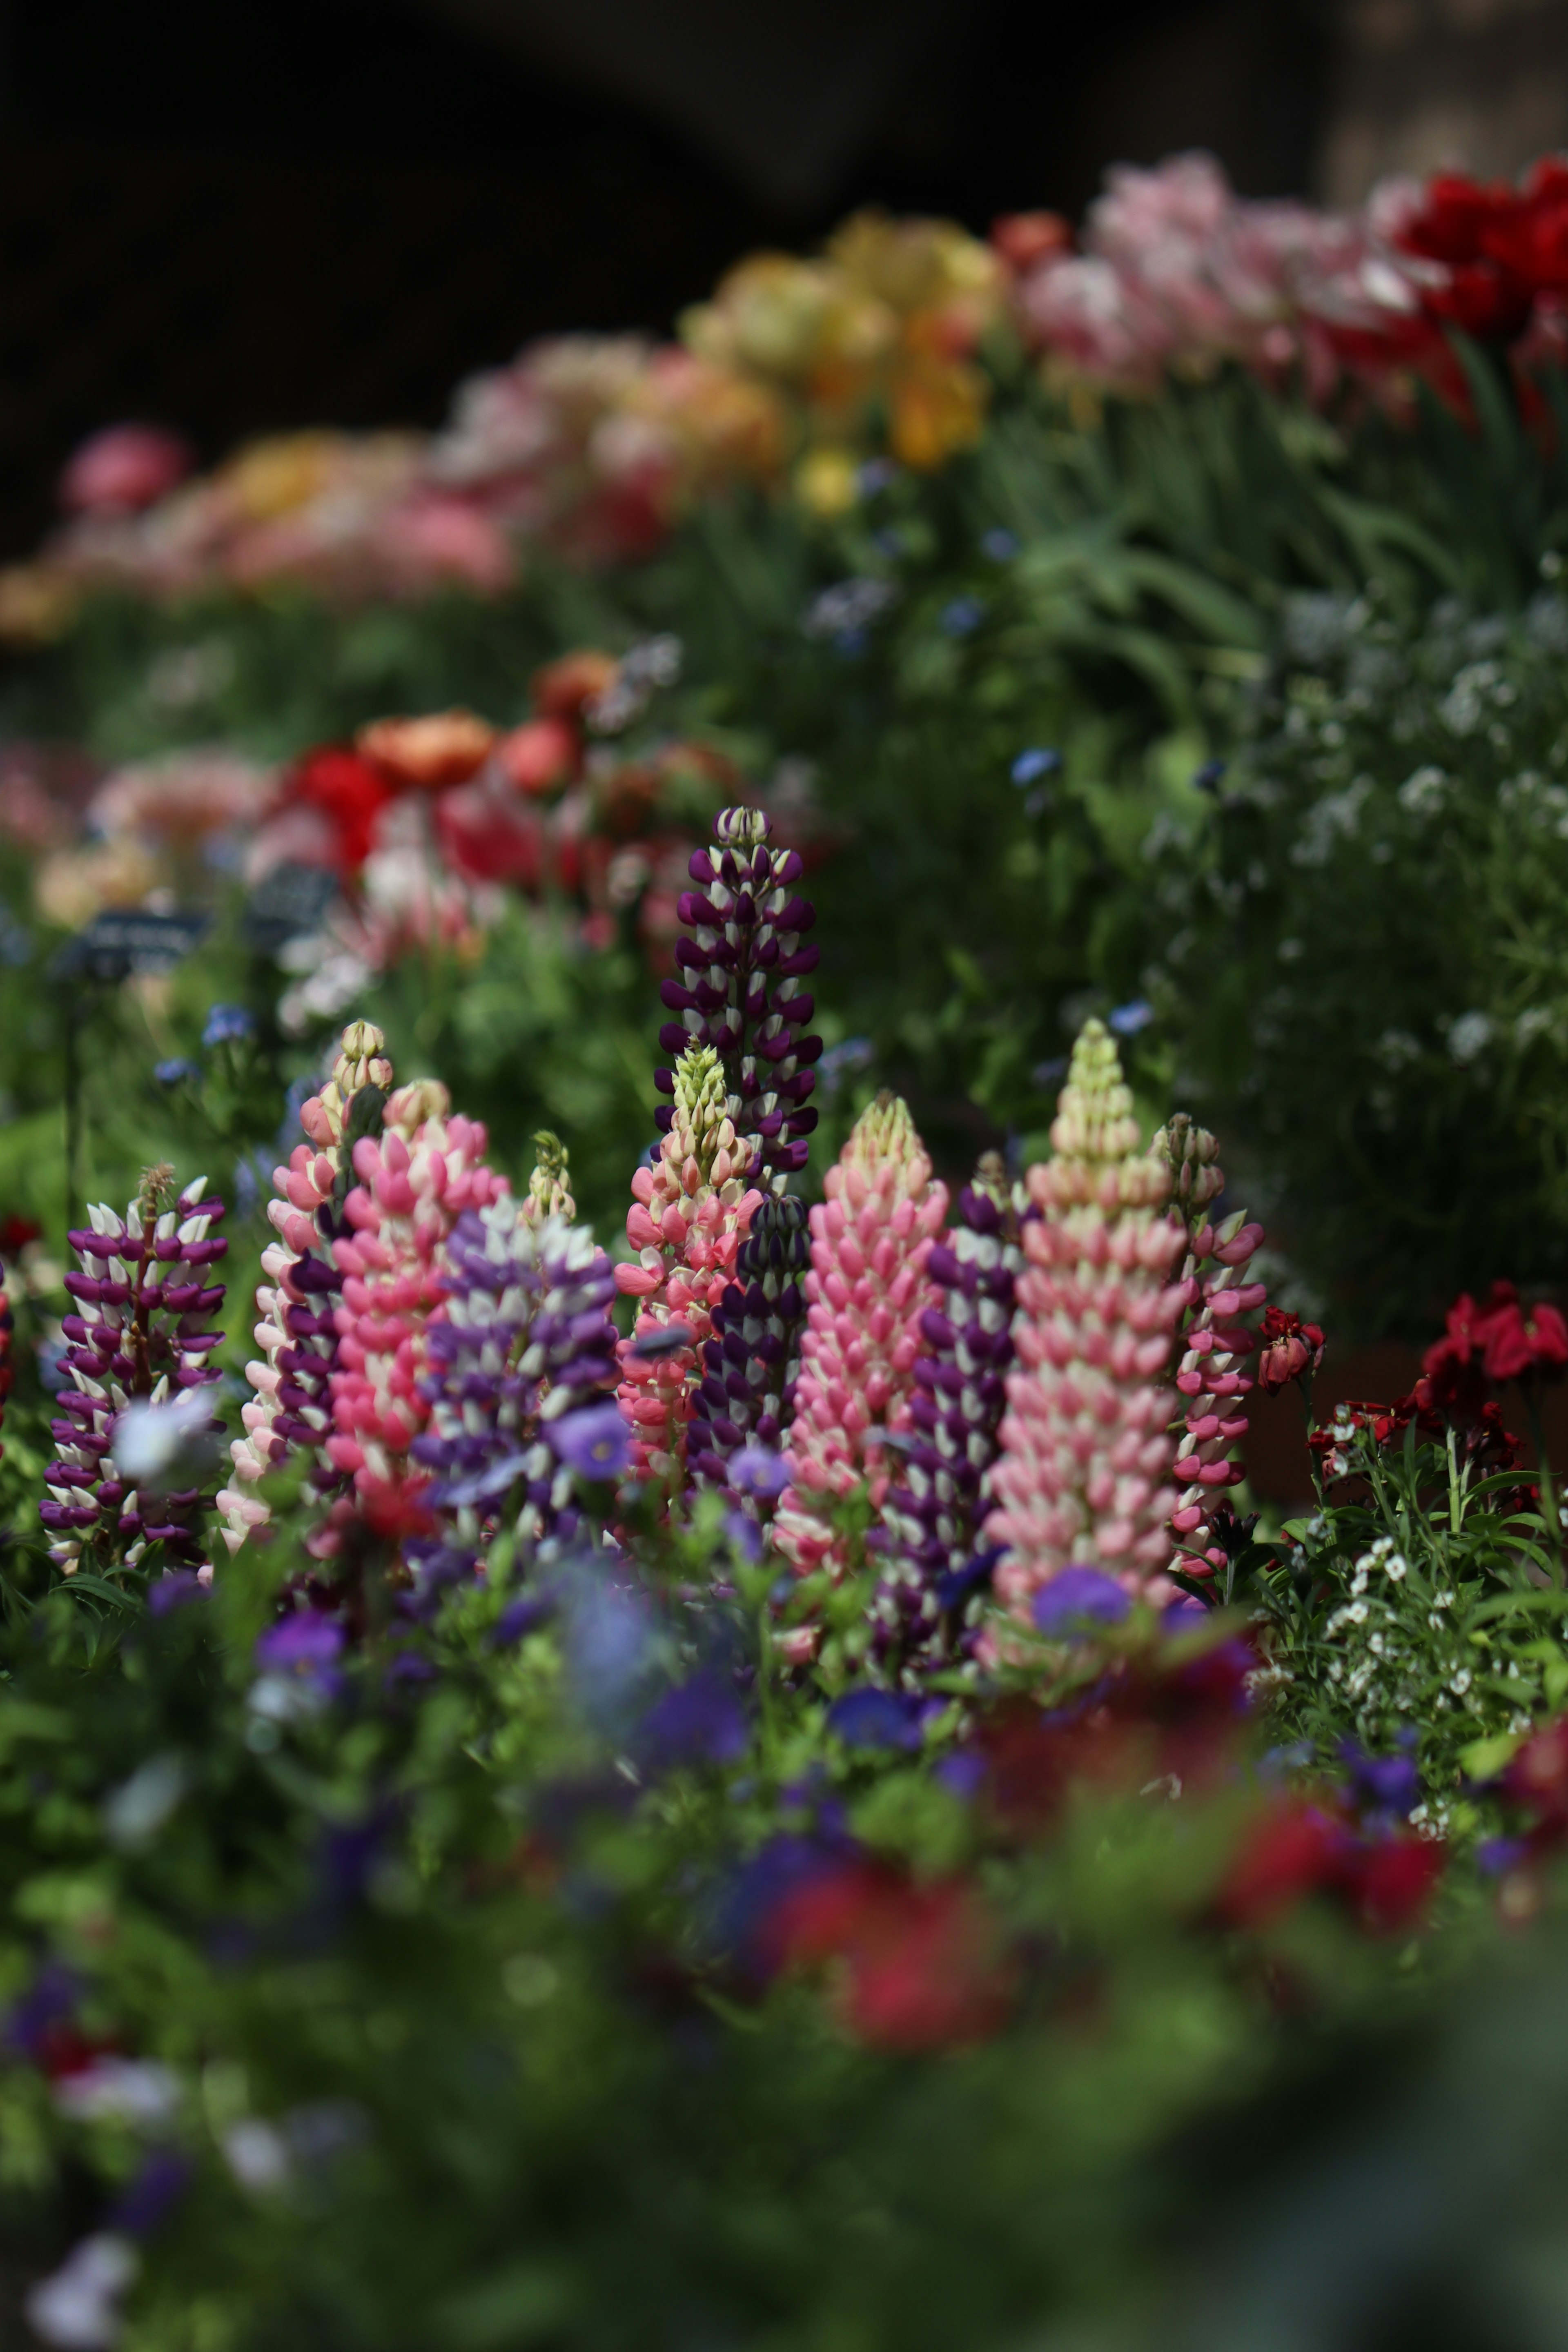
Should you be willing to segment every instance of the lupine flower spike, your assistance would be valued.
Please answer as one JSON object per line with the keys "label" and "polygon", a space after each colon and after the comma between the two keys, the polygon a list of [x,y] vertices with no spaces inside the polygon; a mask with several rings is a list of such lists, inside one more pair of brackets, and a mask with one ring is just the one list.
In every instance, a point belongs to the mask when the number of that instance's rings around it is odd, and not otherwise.
{"label": "lupine flower spike", "polygon": [[616,1336],[608,1310],[615,1295],[614,1268],[585,1229],[574,1228],[564,1151],[552,1135],[534,1139],[540,1156],[528,1193],[521,1202],[507,1195],[460,1217],[447,1242],[442,1265],[447,1307],[428,1327],[423,1391],[430,1409],[429,1425],[410,1448],[416,1461],[435,1475],[426,1499],[444,1529],[440,1538],[411,1540],[405,1548],[426,1590],[473,1570],[487,1529],[511,1526],[539,1551],[574,1532],[573,1472],[554,1444],[569,1415],[592,1404],[615,1381]]}
{"label": "lupine flower spike", "polygon": [[[1155,1577],[1171,1555],[1166,1522],[1175,1503],[1169,1373],[1173,1330],[1186,1294],[1175,1278],[1187,1232],[1167,1208],[1172,1171],[1164,1156],[1142,1150],[1113,1041],[1100,1022],[1090,1020],[1079,1039],[1051,1132],[1054,1158],[1028,1170],[1027,1191],[1041,1215],[1025,1227],[1014,1339],[1019,1366],[1007,1379],[1008,1403],[992,1481],[997,1505],[986,1522],[986,1535],[1007,1550],[995,1570],[994,1588],[1005,1610],[1027,1625],[1041,1590],[1069,1564],[1094,1566],[1135,1591]],[[1002,1653],[994,1626],[980,1645],[988,1662]]]}
{"label": "lupine flower spike", "polygon": [[162,1403],[216,1382],[220,1376],[207,1360],[223,1336],[212,1324],[225,1294],[209,1272],[229,1245],[210,1230],[225,1213],[222,1202],[205,1200],[205,1177],[180,1191],[168,1166],[149,1169],[123,1219],[102,1204],[89,1209],[90,1226],[68,1234],[83,1269],[64,1277],[78,1310],[63,1320],[70,1386],[61,1391],[52,1429],[58,1454],[48,1472],[39,1516],[51,1535],[50,1556],[66,1575],[76,1571],[87,1553],[95,1566],[135,1565],[151,1542],[162,1542],[172,1566],[204,1569],[200,1490],[186,1489],[142,1498],[117,1472],[111,1458],[117,1423],[133,1400]]}
{"label": "lupine flower spike", "polygon": [[1188,1249],[1182,1270],[1184,1303],[1177,1327],[1178,1366],[1174,1381],[1185,1408],[1176,1424],[1177,1454],[1172,1473],[1180,1496],[1169,1524],[1179,1547],[1171,1565],[1198,1578],[1207,1577],[1226,1565],[1224,1548],[1206,1539],[1229,1490],[1247,1475],[1235,1452],[1248,1427],[1244,1402],[1254,1383],[1240,1369],[1258,1343],[1258,1334],[1238,1319],[1266,1302],[1266,1286],[1246,1280],[1248,1264],[1264,1239],[1263,1227],[1237,1211],[1215,1228],[1207,1215],[1208,1203],[1218,1198],[1226,1184],[1215,1138],[1179,1114],[1156,1136],[1152,1149],[1170,1163],[1173,1202],[1188,1228]]}
{"label": "lupine flower spike", "polygon": [[[707,1045],[720,1056],[730,1120],[750,1147],[754,1181],[782,1194],[789,1176],[805,1169],[818,1113],[808,1107],[822,1039],[799,1034],[812,1019],[815,1001],[800,983],[817,963],[819,950],[801,938],[815,922],[815,908],[794,889],[804,869],[798,853],[767,848],[770,822],[760,810],[736,806],[721,812],[714,821],[715,848],[693,853],[689,870],[696,888],[680,895],[677,911],[690,931],[677,941],[674,958],[685,979],[662,983],[662,1002],[681,1017],[660,1029],[660,1045],[673,1056]],[[674,1095],[676,1072],[668,1067],[654,1074],[659,1091]],[[676,1112],[661,1108],[657,1118],[667,1133]]]}
{"label": "lupine flower spike", "polygon": [[972,1612],[996,1555],[982,1547],[982,1525],[990,1503],[989,1476],[1006,1398],[1005,1376],[1015,1358],[1011,1334],[1017,1276],[1022,1266],[1020,1202],[997,1154],[984,1156],[973,1183],[959,1192],[952,1231],[932,1246],[926,1265],[942,1303],[925,1309],[920,1321],[925,1350],[914,1366],[910,1417],[914,1428],[900,1482],[884,1506],[889,1559],[871,1608],[875,1655],[879,1671],[892,1679],[911,1679],[917,1668],[946,1662],[963,1615]]}
{"label": "lupine flower spike", "polygon": [[[763,1200],[752,1217],[749,1234],[736,1254],[736,1278],[712,1310],[713,1335],[702,1350],[702,1375],[692,1403],[688,1437],[688,1465],[700,1482],[728,1487],[731,1460],[748,1445],[779,1450],[792,1406],[805,1303],[805,1282],[811,1257],[805,1204],[792,1197]],[[733,1500],[751,1516],[763,1517],[770,1504],[765,1494],[734,1494]]]}
{"label": "lupine flower spike", "polygon": [[734,1277],[737,1253],[763,1196],[751,1187],[754,1154],[727,1113],[724,1076],[716,1051],[706,1045],[683,1053],[674,1073],[675,1100],[669,1126],[653,1164],[636,1171],[626,1233],[639,1259],[615,1268],[617,1288],[640,1301],[635,1332],[620,1344],[619,1402],[631,1429],[633,1458],[637,1473],[673,1491],[684,1477],[687,1434],[700,1351],[711,1334],[713,1309]]}
{"label": "lupine flower spike", "polygon": [[861,1115],[826,1184],[826,1201],[810,1212],[812,1268],[806,1278],[807,1322],[786,1456],[791,1478],[775,1518],[775,1540],[800,1574],[824,1570],[839,1576],[849,1564],[845,1543],[833,1526],[833,1507],[868,1481],[873,1507],[880,1507],[891,1479],[884,1438],[909,1432],[915,1363],[923,1351],[921,1315],[938,1300],[927,1263],[948,1207],[947,1188],[936,1180],[903,1100],[885,1092]]}
{"label": "lupine flower spike", "polygon": [[[267,1211],[278,1238],[262,1253],[265,1284],[258,1288],[255,1339],[262,1357],[246,1367],[255,1396],[241,1411],[246,1435],[231,1444],[233,1480],[216,1497],[230,1555],[269,1517],[269,1508],[256,1486],[300,1445],[319,1453],[331,1431],[330,1374],[338,1354],[335,1312],[341,1276],[331,1254],[347,1181],[347,1137],[378,1118],[394,1076],[380,1029],[357,1021],[344,1029],[332,1075],[320,1094],[303,1104],[300,1121],[309,1140],[294,1148],[288,1167],[274,1171],[278,1192]],[[320,1485],[334,1484],[337,1476],[320,1454]]]}
{"label": "lupine flower spike", "polygon": [[487,1129],[450,1109],[447,1088],[431,1080],[399,1088],[385,1104],[382,1135],[363,1137],[353,1146],[353,1171],[359,1180],[344,1202],[349,1234],[332,1244],[342,1280],[342,1303],[335,1312],[339,1358],[329,1378],[333,1427],[326,1447],[332,1466],[353,1476],[356,1507],[378,1533],[398,1535],[417,1530],[427,1518],[421,1496],[429,1478],[409,1454],[428,1417],[429,1403],[420,1383],[426,1368],[428,1328],[444,1298],[439,1255],[462,1212],[489,1206],[505,1190],[505,1180],[486,1165]]}

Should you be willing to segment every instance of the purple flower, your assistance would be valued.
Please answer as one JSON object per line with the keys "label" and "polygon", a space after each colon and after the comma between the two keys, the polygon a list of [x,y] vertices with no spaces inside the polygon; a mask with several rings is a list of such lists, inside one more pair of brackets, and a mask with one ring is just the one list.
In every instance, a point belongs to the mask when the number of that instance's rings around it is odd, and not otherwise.
{"label": "purple flower", "polygon": [[261,1634],[257,1643],[254,1654],[258,1667],[271,1672],[310,1674],[331,1664],[342,1651],[345,1639],[343,1629],[338,1622],[315,1610],[298,1611]]}
{"label": "purple flower", "polygon": [[194,2175],[189,2159],[171,2148],[157,2148],[149,2154],[106,2216],[109,2228],[143,2238],[157,2229],[184,2195]]}
{"label": "purple flower", "polygon": [[750,1743],[746,1717],[732,1688],[713,1670],[704,1669],[664,1695],[646,1715],[637,1738],[637,1752],[648,1768],[657,1770],[685,1763],[732,1764],[745,1756]]}
{"label": "purple flower", "polygon": [[986,608],[981,600],[972,595],[963,595],[949,602],[939,614],[939,625],[944,635],[955,639],[960,639],[973,634],[984,622]]}
{"label": "purple flower", "polygon": [[509,1602],[496,1622],[489,1636],[490,1647],[500,1648],[520,1641],[549,1621],[555,1612],[558,1604],[552,1594],[531,1591]]}
{"label": "purple flower", "polygon": [[594,1481],[611,1481],[625,1475],[631,1466],[630,1433],[618,1405],[611,1400],[601,1404],[585,1407],[563,1414],[545,1425],[548,1441],[558,1460],[581,1476]]}
{"label": "purple flower", "polygon": [[1515,1837],[1499,1837],[1482,1842],[1476,1850],[1477,1867],[1489,1876],[1502,1876],[1517,1866],[1530,1852],[1525,1839]]}
{"label": "purple flower", "polygon": [[1374,1813],[1407,1818],[1420,1800],[1421,1781],[1417,1766],[1406,1753],[1377,1758],[1364,1751],[1353,1741],[1348,1739],[1341,1743],[1339,1754],[1350,1769],[1352,1784],[1359,1806]]}
{"label": "purple flower", "polygon": [[971,1751],[960,1749],[945,1757],[936,1766],[932,1776],[938,1782],[965,1802],[971,1802],[978,1795],[987,1778],[987,1768],[982,1757]]}
{"label": "purple flower", "polygon": [[1012,781],[1016,787],[1023,789],[1059,772],[1063,764],[1061,754],[1054,749],[1031,747],[1019,753],[1013,762],[1011,772]]}
{"label": "purple flower", "polygon": [[159,1085],[171,1089],[187,1080],[200,1079],[200,1065],[186,1057],[176,1057],[160,1061],[153,1066],[153,1077]]}
{"label": "purple flower", "polygon": [[914,1750],[921,1745],[921,1719],[926,1701],[912,1694],[866,1687],[851,1692],[834,1702],[827,1714],[827,1727],[852,1748],[882,1748]]}
{"label": "purple flower", "polygon": [[146,1604],[151,1614],[161,1618],[186,1602],[207,1598],[209,1588],[201,1582],[196,1571],[190,1570],[170,1570],[149,1584],[146,1593]]}
{"label": "purple flower", "polygon": [[[721,811],[714,820],[714,846],[693,853],[689,870],[695,887],[680,894],[677,912],[689,929],[676,943],[674,956],[679,977],[661,983],[661,1001],[677,1018],[659,1030],[659,1045],[673,1064],[687,1049],[705,1045],[719,1053],[724,1075],[727,1115],[759,1162],[752,1181],[768,1172],[773,1192],[780,1194],[789,1175],[805,1168],[818,1113],[810,1105],[821,1038],[803,1034],[814,1015],[814,1000],[804,983],[818,961],[819,950],[803,936],[816,924],[815,908],[795,887],[804,869],[798,852],[767,847],[771,821],[758,809],[737,807]],[[673,1067],[654,1073],[660,1092],[674,1094]],[[674,1112],[667,1107],[657,1114],[661,1131],[668,1133]]]}
{"label": "purple flower", "polygon": [[214,1004],[209,1011],[202,1036],[202,1045],[211,1048],[224,1043],[237,1042],[252,1034],[256,1025],[253,1014],[245,1007],[232,1004]]}
{"label": "purple flower", "polygon": [[1118,1036],[1128,1038],[1135,1036],[1151,1024],[1154,1018],[1152,1007],[1144,1000],[1137,999],[1115,1008],[1107,1014],[1107,1025]]}
{"label": "purple flower", "polygon": [[739,1493],[760,1498],[776,1499],[789,1482],[789,1470],[782,1454],[770,1447],[753,1442],[744,1446],[732,1458],[729,1466],[729,1483]]}
{"label": "purple flower", "polygon": [[1128,1615],[1131,1605],[1128,1594],[1109,1575],[1090,1566],[1071,1565],[1060,1570],[1037,1595],[1033,1611],[1036,1627],[1046,1635],[1058,1635],[1086,1623],[1108,1625],[1119,1622]]}

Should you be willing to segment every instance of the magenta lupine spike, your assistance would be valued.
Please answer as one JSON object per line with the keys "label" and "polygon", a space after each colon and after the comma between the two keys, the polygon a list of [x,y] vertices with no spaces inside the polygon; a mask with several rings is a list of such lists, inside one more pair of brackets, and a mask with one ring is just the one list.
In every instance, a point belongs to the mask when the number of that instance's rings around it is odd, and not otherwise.
{"label": "magenta lupine spike", "polygon": [[988,1153],[956,1201],[953,1226],[931,1249],[927,1266],[941,1302],[921,1315],[922,1352],[914,1368],[910,1442],[904,1454],[900,1481],[884,1505],[887,1562],[870,1608],[875,1667],[884,1678],[907,1681],[971,1648],[995,1550],[984,1545],[982,1528],[991,1502],[989,1477],[1006,1399],[1005,1376],[1015,1358],[1011,1333],[1020,1267],[1023,1187],[1010,1184],[999,1156]]}
{"label": "magenta lupine spike", "polygon": [[[660,1029],[660,1046],[674,1056],[707,1045],[721,1058],[729,1118],[751,1149],[753,1181],[781,1194],[790,1175],[805,1169],[818,1113],[808,1106],[823,1041],[800,1034],[813,1019],[814,1001],[802,983],[818,962],[819,949],[802,940],[816,919],[814,908],[795,887],[804,869],[798,852],[767,848],[770,821],[760,810],[738,805],[722,811],[714,819],[715,845],[692,854],[689,869],[696,888],[680,894],[679,918],[690,930],[675,944],[675,962],[684,977],[661,983],[661,1001],[679,1017]],[[676,1073],[668,1067],[654,1073],[659,1091],[674,1095]],[[668,1131],[674,1113],[666,1108],[657,1114],[660,1130]]]}
{"label": "magenta lupine spike", "polygon": [[207,1360],[224,1335],[210,1326],[223,1300],[225,1287],[209,1275],[229,1244],[210,1231],[225,1213],[222,1202],[205,1200],[205,1178],[177,1191],[172,1168],[148,1170],[123,1219],[103,1205],[89,1207],[89,1226],[68,1234],[83,1269],[64,1277],[76,1308],[63,1322],[71,1386],[59,1392],[52,1431],[58,1453],[47,1473],[39,1517],[51,1535],[50,1555],[65,1574],[74,1573],[87,1551],[95,1566],[133,1565],[152,1541],[162,1541],[171,1565],[205,1570],[200,1525],[205,1498],[195,1490],[162,1494],[145,1502],[118,1475],[111,1456],[118,1417],[133,1400],[161,1401],[215,1383],[221,1376]]}
{"label": "magenta lupine spike", "polygon": [[346,1135],[354,1120],[356,1098],[365,1096],[376,1111],[394,1080],[382,1031],[361,1020],[345,1027],[332,1075],[318,1095],[305,1102],[299,1116],[308,1140],[294,1149],[288,1166],[273,1171],[278,1191],[266,1213],[278,1236],[261,1255],[266,1283],[257,1288],[255,1339],[261,1356],[246,1367],[254,1395],[241,1412],[246,1435],[231,1443],[232,1479],[216,1497],[230,1555],[268,1520],[269,1507],[256,1488],[300,1446],[319,1453],[331,1431],[330,1372],[338,1349],[334,1314],[341,1277],[331,1252],[337,1224],[333,1204],[342,1187]]}
{"label": "magenta lupine spike", "polygon": [[[1042,1213],[1026,1226],[1014,1342],[1019,1364],[1010,1377],[986,1535],[1006,1549],[994,1574],[1001,1607],[1027,1626],[1040,1589],[1069,1564],[1095,1566],[1136,1591],[1155,1578],[1171,1555],[1166,1522],[1175,1501],[1169,1376],[1173,1328],[1186,1294],[1175,1277],[1186,1229],[1167,1209],[1172,1173],[1165,1159],[1142,1150],[1112,1039],[1100,1023],[1090,1020],[1077,1043],[1051,1136],[1055,1157],[1027,1171],[1027,1193]],[[978,1653],[990,1662],[1005,1650],[994,1622]]]}
{"label": "magenta lupine spike", "polygon": [[333,1257],[342,1278],[342,1304],[336,1308],[337,1359],[329,1378],[333,1427],[325,1450],[334,1468],[353,1476],[355,1508],[376,1531],[392,1537],[423,1529],[428,1519],[419,1500],[429,1475],[409,1456],[410,1445],[427,1423],[430,1407],[421,1381],[426,1370],[426,1330],[444,1302],[438,1254],[463,1212],[485,1208],[507,1189],[505,1180],[486,1164],[487,1132],[483,1125],[450,1112],[447,1090],[435,1081],[422,1081],[397,1090],[385,1104],[382,1135],[362,1137],[352,1149],[355,1184],[343,1205],[349,1233],[333,1244]]}
{"label": "magenta lupine spike", "polygon": [[639,1254],[637,1264],[616,1266],[616,1288],[639,1301],[634,1334],[621,1343],[618,1401],[631,1429],[635,1472],[673,1491],[684,1478],[687,1431],[702,1349],[711,1334],[711,1311],[734,1278],[736,1255],[763,1195],[750,1186],[754,1157],[727,1114],[724,1076],[716,1051],[704,1045],[683,1054],[676,1067],[673,1119],[652,1165],[638,1168],[632,1180],[634,1203],[626,1222],[628,1239]]}
{"label": "magenta lupine spike", "polygon": [[890,1482],[891,1465],[882,1437],[908,1431],[915,1365],[923,1349],[921,1317],[938,1297],[926,1264],[947,1212],[948,1188],[936,1179],[903,1100],[884,1092],[862,1115],[826,1181],[826,1201],[811,1210],[811,1269],[806,1277],[807,1318],[786,1459],[791,1477],[774,1521],[774,1538],[797,1572],[842,1574],[848,1564],[845,1543],[832,1525],[832,1507],[868,1482],[873,1506],[879,1508]]}
{"label": "magenta lupine spike", "polygon": [[1244,1401],[1254,1384],[1241,1368],[1258,1343],[1257,1334],[1238,1319],[1267,1302],[1266,1285],[1247,1280],[1248,1265],[1265,1237],[1263,1228],[1237,1211],[1214,1227],[1205,1213],[1225,1189],[1216,1140],[1180,1114],[1156,1137],[1152,1149],[1165,1157],[1172,1170],[1173,1199],[1189,1229],[1189,1246],[1182,1270],[1184,1303],[1176,1335],[1177,1366],[1174,1383],[1185,1408],[1176,1424],[1177,1455],[1172,1470],[1179,1498],[1169,1525],[1178,1548],[1171,1566],[1204,1578],[1226,1565],[1224,1547],[1205,1541],[1211,1523],[1247,1473],[1236,1452],[1248,1427]]}

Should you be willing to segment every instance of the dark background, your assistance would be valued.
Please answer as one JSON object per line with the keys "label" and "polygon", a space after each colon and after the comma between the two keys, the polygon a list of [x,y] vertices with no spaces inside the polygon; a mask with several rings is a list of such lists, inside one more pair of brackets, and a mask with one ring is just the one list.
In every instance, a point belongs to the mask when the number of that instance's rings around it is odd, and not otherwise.
{"label": "dark background", "polygon": [[[308,424],[437,423],[463,373],[506,359],[531,335],[573,328],[664,330],[736,257],[757,244],[807,247],[859,202],[947,214],[982,231],[998,211],[1046,205],[1079,215],[1111,159],[1150,162],[1180,146],[1213,147],[1246,194],[1304,193],[1377,163],[1416,66],[1454,47],[1451,0],[1133,0],[1095,8],[1030,0],[10,0],[0,18],[0,556],[25,552],[48,521],[58,464],[87,430],[125,415],[179,425],[208,460],[250,432]],[[1517,41],[1568,15],[1547,0],[1467,0],[1468,38],[1500,17],[1508,56],[1540,90],[1545,68]],[[1479,87],[1473,38],[1454,70],[1466,93]]]}

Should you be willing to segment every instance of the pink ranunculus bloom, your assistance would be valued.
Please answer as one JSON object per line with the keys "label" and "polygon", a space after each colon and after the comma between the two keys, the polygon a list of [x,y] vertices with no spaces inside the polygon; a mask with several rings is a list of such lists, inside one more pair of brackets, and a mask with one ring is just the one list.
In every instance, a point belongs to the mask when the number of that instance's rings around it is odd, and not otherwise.
{"label": "pink ranunculus bloom", "polygon": [[195,460],[190,446],[175,434],[152,425],[128,423],[110,426],[92,436],[75,451],[61,475],[58,490],[61,505],[76,515],[136,513],[157,503],[188,476]]}

